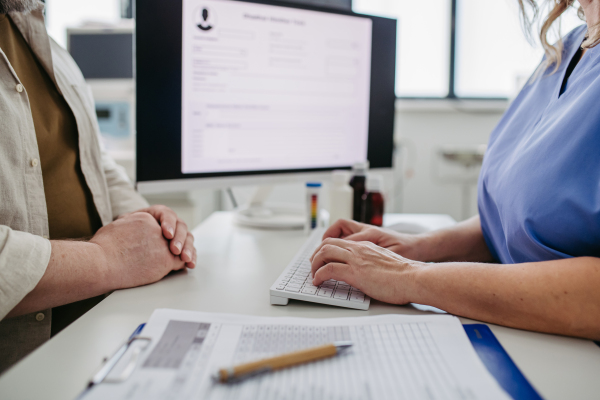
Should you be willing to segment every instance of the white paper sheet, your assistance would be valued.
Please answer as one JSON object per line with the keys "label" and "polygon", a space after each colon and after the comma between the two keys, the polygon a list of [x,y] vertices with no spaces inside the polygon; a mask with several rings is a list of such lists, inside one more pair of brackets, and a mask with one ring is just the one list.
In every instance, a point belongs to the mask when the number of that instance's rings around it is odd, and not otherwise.
{"label": "white paper sheet", "polygon": [[[254,317],[161,309],[155,311],[141,334],[153,341],[140,353],[135,371],[124,383],[105,383],[94,387],[84,399],[300,399],[304,400],[323,399],[331,400],[372,399],[510,399],[482,364],[457,318],[444,315],[422,316],[391,315],[353,318],[320,319]],[[330,342],[336,340],[351,340],[355,345],[344,354],[328,359],[248,379],[240,383],[225,385],[212,382],[211,376],[219,368]],[[131,350],[110,376],[117,376],[129,362]]]}

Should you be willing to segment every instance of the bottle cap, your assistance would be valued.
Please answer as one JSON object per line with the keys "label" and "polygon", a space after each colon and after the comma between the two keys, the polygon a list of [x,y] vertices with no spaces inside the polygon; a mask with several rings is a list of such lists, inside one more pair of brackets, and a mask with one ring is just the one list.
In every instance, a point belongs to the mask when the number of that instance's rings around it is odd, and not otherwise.
{"label": "bottle cap", "polygon": [[334,184],[348,184],[350,180],[350,172],[345,170],[334,170],[332,174],[332,180]]}
{"label": "bottle cap", "polygon": [[310,187],[317,188],[321,187],[323,185],[319,182],[307,182],[306,185],[306,187]]}
{"label": "bottle cap", "polygon": [[358,175],[362,176],[365,175],[369,168],[370,164],[368,160],[367,161],[355,163],[352,168],[354,173],[354,175]]}
{"label": "bottle cap", "polygon": [[372,193],[381,193],[383,190],[383,177],[380,175],[370,175],[367,177],[366,184],[366,191]]}

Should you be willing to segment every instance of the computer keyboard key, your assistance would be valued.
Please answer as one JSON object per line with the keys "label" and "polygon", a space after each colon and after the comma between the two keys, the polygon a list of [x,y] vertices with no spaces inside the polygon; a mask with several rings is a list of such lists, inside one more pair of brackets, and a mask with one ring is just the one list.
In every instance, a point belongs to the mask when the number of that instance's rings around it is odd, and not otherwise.
{"label": "computer keyboard key", "polygon": [[349,291],[350,290],[350,286],[346,284],[342,284],[338,283],[337,288]]}
{"label": "computer keyboard key", "polygon": [[336,299],[343,300],[347,300],[349,292],[345,290],[336,290],[334,296],[332,296]]}
{"label": "computer keyboard key", "polygon": [[332,293],[333,293],[333,289],[327,288],[320,288],[317,294],[318,296],[327,297],[331,297]]}
{"label": "computer keyboard key", "polygon": [[319,286],[323,288],[335,289],[335,284],[328,283],[324,283]]}
{"label": "computer keyboard key", "polygon": [[280,285],[275,288],[278,290],[284,290],[285,286],[286,285]]}
{"label": "computer keyboard key", "polygon": [[360,302],[364,302],[365,297],[366,296],[362,293],[351,292],[350,297],[350,301]]}
{"label": "computer keyboard key", "polygon": [[285,291],[294,292],[300,292],[301,287],[297,287],[287,286],[285,289]]}
{"label": "computer keyboard key", "polygon": [[302,289],[302,293],[314,295],[316,295],[317,291],[317,288],[315,287],[306,287],[306,286]]}

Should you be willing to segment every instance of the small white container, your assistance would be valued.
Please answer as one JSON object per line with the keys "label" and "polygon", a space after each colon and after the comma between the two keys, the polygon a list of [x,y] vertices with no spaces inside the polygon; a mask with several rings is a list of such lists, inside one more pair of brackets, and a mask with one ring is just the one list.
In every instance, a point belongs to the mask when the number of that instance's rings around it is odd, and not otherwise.
{"label": "small white container", "polygon": [[312,230],[320,226],[319,220],[321,196],[320,197],[321,187],[321,183],[315,182],[308,182],[306,185],[306,191],[307,195],[306,200],[306,217],[305,232],[312,232]]}
{"label": "small white container", "polygon": [[353,215],[353,200],[354,190],[349,184],[351,177],[350,171],[339,170],[333,171],[332,180],[332,185],[330,191],[330,205],[329,209],[330,219],[330,225],[331,225],[340,219],[352,219]]}

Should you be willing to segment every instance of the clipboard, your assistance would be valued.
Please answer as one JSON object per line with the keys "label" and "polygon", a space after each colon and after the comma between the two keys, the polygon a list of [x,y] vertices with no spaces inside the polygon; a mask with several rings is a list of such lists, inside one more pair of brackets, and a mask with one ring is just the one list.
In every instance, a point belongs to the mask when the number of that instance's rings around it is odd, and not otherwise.
{"label": "clipboard", "polygon": [[[544,400],[522,373],[504,349],[488,326],[484,324],[464,324],[463,327],[477,354],[487,369],[505,391],[515,400]],[[152,339],[140,336],[145,324],[140,324],[129,338],[105,363],[90,381],[87,388],[77,399],[82,399],[87,392],[94,386],[103,383],[116,383],[124,381],[131,375],[136,366],[137,356],[132,356],[128,365],[118,377],[108,379],[109,374],[134,342],[139,341],[145,341],[149,343]]]}

